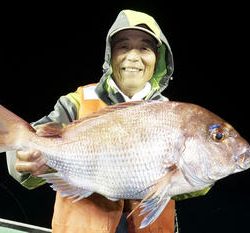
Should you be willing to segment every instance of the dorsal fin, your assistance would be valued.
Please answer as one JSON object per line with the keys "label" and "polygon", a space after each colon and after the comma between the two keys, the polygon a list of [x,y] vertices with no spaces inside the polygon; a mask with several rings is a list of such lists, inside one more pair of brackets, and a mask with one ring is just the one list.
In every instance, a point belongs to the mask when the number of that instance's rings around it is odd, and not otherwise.
{"label": "dorsal fin", "polygon": [[87,116],[82,118],[81,121],[84,121],[86,119],[94,118],[99,116],[102,115],[119,110],[124,109],[135,106],[140,105],[146,102],[141,100],[139,101],[135,101],[119,103],[118,104],[106,106],[107,107],[103,108],[102,109]]}
{"label": "dorsal fin", "polygon": [[87,120],[93,119],[98,117],[115,111],[124,109],[135,106],[140,105],[144,103],[150,102],[152,101],[148,101],[138,100],[140,101],[135,101],[119,103],[118,104],[112,105],[107,106],[100,110],[89,115],[74,121],[67,126],[67,127],[74,126],[74,125]]}

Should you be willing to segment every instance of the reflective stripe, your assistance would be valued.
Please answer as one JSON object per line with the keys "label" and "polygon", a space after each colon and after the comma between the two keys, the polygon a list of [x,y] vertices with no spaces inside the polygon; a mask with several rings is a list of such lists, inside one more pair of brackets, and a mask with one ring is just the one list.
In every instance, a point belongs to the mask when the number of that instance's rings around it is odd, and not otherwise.
{"label": "reflective stripe", "polygon": [[80,97],[80,101],[79,118],[81,118],[99,110],[107,105],[107,104],[102,101],[95,92],[95,87],[96,89],[97,84],[92,84],[84,86],[81,87],[77,90]]}
{"label": "reflective stripe", "polygon": [[96,85],[91,86],[89,85],[84,87],[83,88],[84,98],[85,100],[94,99],[99,99],[99,98],[95,91]]}
{"label": "reflective stripe", "polygon": [[75,105],[76,109],[79,109],[80,103],[80,97],[78,93],[77,92],[73,92],[66,95],[66,97]]}

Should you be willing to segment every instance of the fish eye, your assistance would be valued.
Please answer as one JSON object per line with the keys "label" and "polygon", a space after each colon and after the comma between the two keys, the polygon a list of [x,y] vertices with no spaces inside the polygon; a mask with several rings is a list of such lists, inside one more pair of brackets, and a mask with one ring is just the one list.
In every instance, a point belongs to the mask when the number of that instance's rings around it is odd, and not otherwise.
{"label": "fish eye", "polygon": [[214,141],[219,142],[224,140],[226,136],[226,132],[224,130],[221,126],[220,124],[212,124],[214,125],[210,125],[209,128],[210,133],[211,137]]}
{"label": "fish eye", "polygon": [[225,136],[226,135],[222,132],[218,132],[220,131],[212,133],[212,138],[213,140],[218,142],[224,140]]}

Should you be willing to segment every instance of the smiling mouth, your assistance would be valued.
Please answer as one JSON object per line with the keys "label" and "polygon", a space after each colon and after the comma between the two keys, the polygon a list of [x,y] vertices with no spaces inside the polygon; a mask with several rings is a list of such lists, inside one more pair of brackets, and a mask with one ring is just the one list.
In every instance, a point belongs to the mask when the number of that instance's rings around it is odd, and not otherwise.
{"label": "smiling mouth", "polygon": [[123,71],[132,72],[138,72],[142,71],[142,69],[134,67],[123,67],[122,69]]}

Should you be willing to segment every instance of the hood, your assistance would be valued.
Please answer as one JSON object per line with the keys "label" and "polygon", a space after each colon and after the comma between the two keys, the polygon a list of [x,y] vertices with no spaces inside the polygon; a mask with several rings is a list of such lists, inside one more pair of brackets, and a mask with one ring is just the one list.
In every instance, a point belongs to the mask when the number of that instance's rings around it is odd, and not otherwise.
{"label": "hood", "polygon": [[[156,92],[162,92],[168,85],[168,83],[173,73],[174,68],[173,57],[171,49],[167,40],[154,18],[147,14],[138,11],[130,10],[122,10],[118,15],[115,21],[109,30],[106,39],[105,60],[103,66],[103,75],[99,83],[98,89],[104,89],[109,92],[111,92],[109,82],[112,74],[111,59],[111,36],[112,36],[119,31],[125,29],[129,29],[133,28],[145,31],[153,36],[158,42],[158,48],[159,58],[156,65],[156,69],[154,74],[150,81],[152,89],[148,98],[149,98]],[[146,25],[150,30],[137,26],[142,24]]]}

